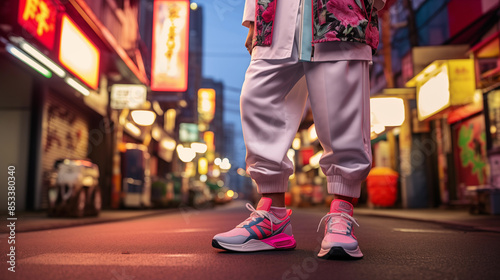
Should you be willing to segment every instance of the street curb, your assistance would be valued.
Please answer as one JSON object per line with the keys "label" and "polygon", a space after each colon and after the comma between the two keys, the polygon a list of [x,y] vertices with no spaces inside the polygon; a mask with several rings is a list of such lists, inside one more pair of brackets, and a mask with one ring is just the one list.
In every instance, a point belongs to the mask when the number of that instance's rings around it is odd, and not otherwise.
{"label": "street curb", "polygon": [[[142,214],[134,216],[123,217],[117,218],[104,218],[100,219],[97,216],[96,219],[82,220],[75,219],[74,221],[65,222],[65,223],[44,225],[29,227],[29,226],[25,228],[21,227],[16,229],[16,232],[30,232],[47,230],[60,229],[65,228],[82,226],[89,225],[114,222],[125,221],[137,219],[171,213],[176,212],[177,208],[173,209],[159,210],[156,212]],[[0,234],[7,234],[8,230],[6,231],[1,231]],[[17,222],[22,222],[22,220],[18,218]]]}
{"label": "street curb", "polygon": [[357,212],[356,215],[363,216],[367,216],[383,218],[390,218],[395,219],[412,221],[419,222],[423,222],[436,224],[449,227],[460,230],[469,231],[478,231],[485,232],[500,233],[500,229],[480,227],[462,223],[458,222],[452,222],[439,220],[435,220],[422,218],[407,217],[403,217],[395,215],[386,214],[368,213],[361,213]]}

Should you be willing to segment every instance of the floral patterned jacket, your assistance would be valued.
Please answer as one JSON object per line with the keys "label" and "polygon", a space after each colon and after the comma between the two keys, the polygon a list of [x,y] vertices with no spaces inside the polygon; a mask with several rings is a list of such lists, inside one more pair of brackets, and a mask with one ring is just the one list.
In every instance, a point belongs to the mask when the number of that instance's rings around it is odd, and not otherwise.
{"label": "floral patterned jacket", "polygon": [[[377,0],[304,0],[302,1],[312,1],[313,17],[313,43],[333,41],[346,41],[366,43],[375,50],[379,42],[379,36],[377,10],[372,7]],[[253,45],[260,46],[270,46],[272,42],[273,27],[277,1],[287,1],[285,0],[256,0],[255,40]]]}

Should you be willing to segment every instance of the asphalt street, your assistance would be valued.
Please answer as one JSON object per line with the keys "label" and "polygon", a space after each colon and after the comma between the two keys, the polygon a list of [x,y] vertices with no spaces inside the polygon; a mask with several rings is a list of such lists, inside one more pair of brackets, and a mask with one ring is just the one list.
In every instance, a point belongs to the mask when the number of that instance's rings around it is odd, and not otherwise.
{"label": "asphalt street", "polygon": [[2,234],[0,240],[2,266],[0,274],[0,279],[112,279],[116,280],[163,279],[374,279],[497,279],[500,274],[500,233],[495,233],[446,227],[435,224],[394,219],[363,216],[355,216],[360,224],[355,230],[365,257],[356,261],[334,261],[315,258],[322,238],[323,228],[317,234],[316,229],[319,221],[328,208],[293,209],[292,222],[297,248],[291,251],[275,251],[248,253],[225,252],[211,247],[211,240],[214,234],[231,229],[248,216],[249,212],[240,201],[225,206],[204,210],[182,207],[172,213],[131,220],[51,230],[17,233],[15,237],[15,273],[8,270],[9,247],[7,234]]}

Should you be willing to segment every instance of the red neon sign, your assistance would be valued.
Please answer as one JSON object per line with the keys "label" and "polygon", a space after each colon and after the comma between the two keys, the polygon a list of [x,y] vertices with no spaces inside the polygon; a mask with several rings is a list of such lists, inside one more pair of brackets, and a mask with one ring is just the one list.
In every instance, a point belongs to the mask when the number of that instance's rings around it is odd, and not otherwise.
{"label": "red neon sign", "polygon": [[59,53],[59,61],[69,70],[86,84],[93,89],[97,89],[99,77],[100,53],[99,49],[94,45],[78,27],[67,15],[63,15],[61,23],[61,33]]}
{"label": "red neon sign", "polygon": [[49,49],[52,50],[54,45],[55,31],[57,10],[50,0],[20,0],[19,4],[18,23],[40,42]]}
{"label": "red neon sign", "polygon": [[151,89],[154,91],[169,91],[182,92],[187,90],[188,70],[189,36],[189,0],[154,0],[153,27],[152,61],[151,82]]}

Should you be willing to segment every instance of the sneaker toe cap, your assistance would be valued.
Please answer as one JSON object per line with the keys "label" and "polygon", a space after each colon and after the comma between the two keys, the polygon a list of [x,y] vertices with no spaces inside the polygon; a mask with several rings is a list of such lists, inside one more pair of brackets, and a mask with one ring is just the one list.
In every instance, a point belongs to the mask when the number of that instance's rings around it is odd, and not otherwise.
{"label": "sneaker toe cap", "polygon": [[215,235],[213,239],[218,241],[220,242],[232,244],[241,244],[245,242],[250,234],[245,230],[241,228],[235,228],[233,230]]}
{"label": "sneaker toe cap", "polygon": [[219,241],[217,242],[221,242],[231,244],[241,244],[245,242],[248,237],[246,236],[239,235],[235,236],[225,236],[220,234],[213,236],[213,239]]}
{"label": "sneaker toe cap", "polygon": [[358,248],[358,244],[357,240],[354,239],[346,236],[339,236],[330,238],[325,238],[322,242],[322,248],[326,249],[327,248],[337,247],[341,247],[348,250],[354,250]]}

